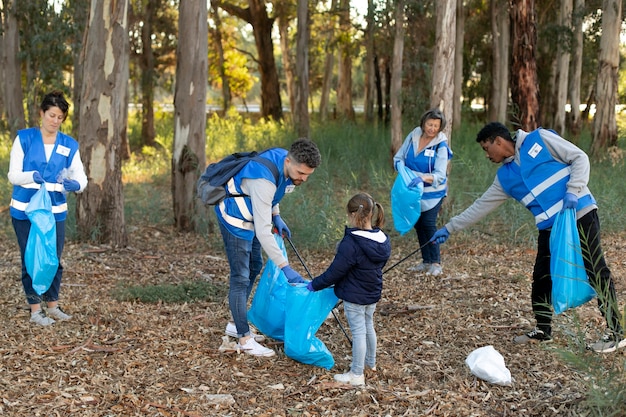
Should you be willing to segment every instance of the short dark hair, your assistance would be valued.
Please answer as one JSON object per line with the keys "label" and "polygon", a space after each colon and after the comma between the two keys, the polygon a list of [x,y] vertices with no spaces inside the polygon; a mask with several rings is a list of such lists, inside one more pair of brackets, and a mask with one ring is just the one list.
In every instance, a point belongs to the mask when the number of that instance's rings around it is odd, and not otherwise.
{"label": "short dark hair", "polygon": [[447,122],[445,116],[442,111],[437,108],[433,108],[425,112],[421,117],[420,126],[423,130],[425,124],[427,120],[440,120],[441,124],[439,130],[442,131],[445,127]]}
{"label": "short dark hair", "polygon": [[57,90],[49,93],[45,95],[41,103],[40,108],[43,112],[45,112],[52,107],[58,107],[63,113],[67,117],[69,109],[69,104],[65,98],[63,92]]}
{"label": "short dark hair", "polygon": [[493,142],[494,139],[499,136],[508,141],[514,142],[509,131],[506,126],[499,122],[491,122],[484,126],[478,133],[476,137],[476,142],[480,143],[487,141]]}
{"label": "short dark hair", "polygon": [[291,144],[288,156],[299,164],[304,164],[310,168],[317,168],[321,163],[321,154],[316,144],[307,138],[300,138]]}

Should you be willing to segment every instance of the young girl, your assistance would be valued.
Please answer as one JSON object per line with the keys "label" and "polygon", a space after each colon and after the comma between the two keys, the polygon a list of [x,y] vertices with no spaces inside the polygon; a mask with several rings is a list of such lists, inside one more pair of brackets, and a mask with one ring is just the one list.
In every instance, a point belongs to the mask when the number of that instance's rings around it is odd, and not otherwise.
{"label": "young girl", "polygon": [[[347,373],[334,375],[334,380],[353,385],[365,385],[365,379],[363,373],[365,366],[375,371],[376,361],[376,334],[373,324],[373,315],[378,301],[381,297],[382,289],[382,269],[390,257],[391,247],[389,237],[380,229],[384,224],[384,212],[382,206],[374,201],[369,194],[359,193],[351,198],[346,206],[350,227],[346,227],[344,236],[338,247],[334,260],[326,271],[307,284],[307,288],[313,292],[333,285],[336,296],[344,301],[344,310],[353,337],[351,370]],[[372,228],[372,220],[376,213],[374,224],[376,228]]]}

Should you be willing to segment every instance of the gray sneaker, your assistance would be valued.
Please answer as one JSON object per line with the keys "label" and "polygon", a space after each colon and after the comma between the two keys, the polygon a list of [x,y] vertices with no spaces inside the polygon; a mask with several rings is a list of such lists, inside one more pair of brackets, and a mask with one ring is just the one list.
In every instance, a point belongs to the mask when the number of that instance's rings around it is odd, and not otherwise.
{"label": "gray sneaker", "polygon": [[434,264],[431,264],[429,269],[427,273],[427,275],[436,276],[438,276],[442,274],[442,267],[441,265],[437,263],[432,263]]}
{"label": "gray sneaker", "polygon": [[409,267],[407,270],[413,272],[419,272],[421,273],[429,271],[431,264],[424,263],[420,263],[420,264]]}
{"label": "gray sneaker", "polygon": [[514,337],[513,342],[516,344],[523,344],[531,342],[536,342],[549,343],[553,341],[552,337],[541,330],[535,327],[534,329],[527,333]]}
{"label": "gray sneaker", "polygon": [[38,324],[42,326],[47,326],[52,324],[55,323],[55,320],[49,317],[48,317],[41,309],[31,313],[31,315],[30,322]]}
{"label": "gray sneaker", "polygon": [[63,321],[70,320],[73,316],[66,313],[58,306],[55,307],[51,309],[48,309],[47,314],[55,319]]}
{"label": "gray sneaker", "polygon": [[626,339],[621,338],[613,332],[608,329],[603,336],[598,341],[587,346],[588,349],[600,353],[608,353],[613,352],[620,348],[626,347]]}

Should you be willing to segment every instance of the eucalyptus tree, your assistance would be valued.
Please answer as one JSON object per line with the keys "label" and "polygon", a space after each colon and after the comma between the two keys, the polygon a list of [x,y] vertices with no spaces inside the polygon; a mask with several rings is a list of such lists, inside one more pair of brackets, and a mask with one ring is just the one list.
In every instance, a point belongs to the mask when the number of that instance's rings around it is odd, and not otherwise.
{"label": "eucalyptus tree", "polygon": [[17,0],[2,0],[2,26],[3,30],[2,37],[2,64],[4,71],[4,89],[7,120],[11,137],[14,138],[18,130],[25,127],[25,115],[23,105],[23,93],[21,81],[21,77],[20,62],[18,57],[19,51],[19,33],[18,22],[16,14],[16,6]]}

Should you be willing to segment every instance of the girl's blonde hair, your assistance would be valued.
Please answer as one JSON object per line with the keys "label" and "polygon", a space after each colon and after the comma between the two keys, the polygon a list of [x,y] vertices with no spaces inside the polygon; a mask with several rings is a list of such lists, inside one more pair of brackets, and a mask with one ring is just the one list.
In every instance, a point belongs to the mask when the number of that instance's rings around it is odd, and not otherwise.
{"label": "girl's blonde hair", "polygon": [[[371,220],[372,227],[383,228],[385,221],[383,207],[378,203],[367,193],[360,193],[353,196],[349,201],[346,207],[348,214],[354,214],[354,222],[356,226],[362,229],[366,226],[367,220]],[[374,219],[374,211],[376,211],[376,216]]]}

